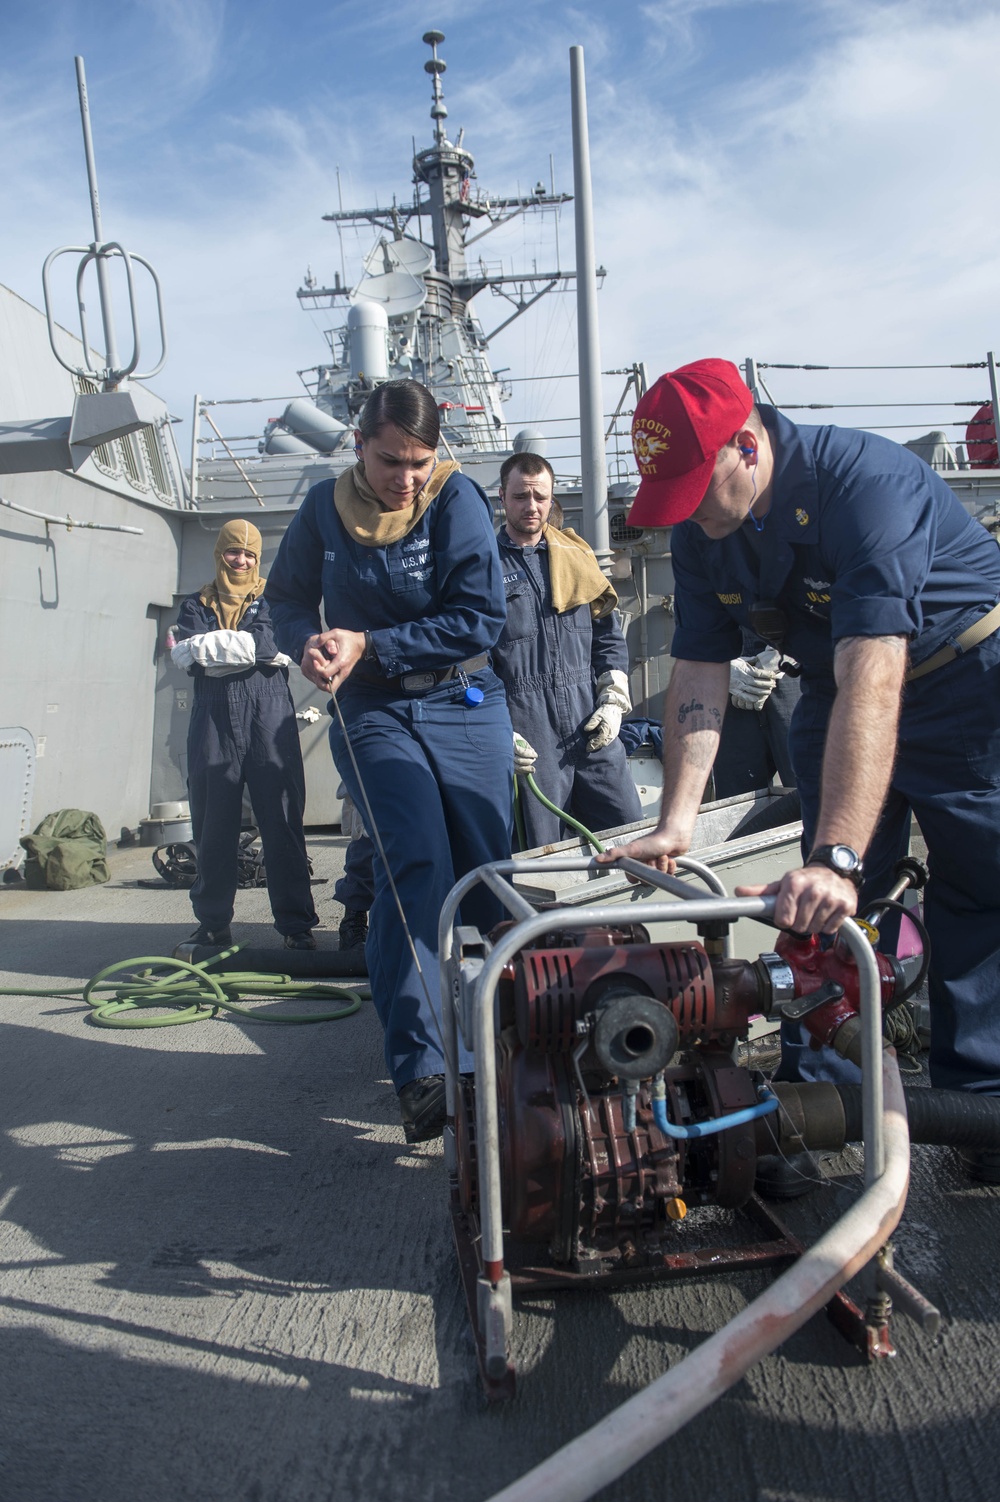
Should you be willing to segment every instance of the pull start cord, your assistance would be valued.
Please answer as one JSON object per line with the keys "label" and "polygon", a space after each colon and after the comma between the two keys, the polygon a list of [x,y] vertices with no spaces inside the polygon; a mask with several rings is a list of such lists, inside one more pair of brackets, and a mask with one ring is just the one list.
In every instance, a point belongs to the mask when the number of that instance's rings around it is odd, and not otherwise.
{"label": "pull start cord", "polygon": [[370,803],[360,769],[339,703],[336,691],[331,688],[331,698],[361,795],[369,829],[385,872],[396,906],[410,953],[417,972],[442,1052],[444,1048],[441,1026],[417,952],[412,935]]}

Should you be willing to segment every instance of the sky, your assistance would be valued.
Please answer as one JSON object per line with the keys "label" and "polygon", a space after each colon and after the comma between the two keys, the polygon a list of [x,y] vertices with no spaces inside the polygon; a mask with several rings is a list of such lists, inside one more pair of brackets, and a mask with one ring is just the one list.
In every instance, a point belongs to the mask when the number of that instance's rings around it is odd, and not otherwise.
{"label": "sky", "polygon": [[[322,222],[341,194],[345,208],[410,198],[412,149],[432,143],[425,29],[440,29],[450,139],[463,126],[480,188],[501,195],[545,183],[572,192],[569,47],[585,48],[597,259],[608,271],[599,299],[603,370],[645,363],[651,378],[698,356],[849,366],[933,366],[981,360],[1000,345],[1000,163],[995,130],[1000,0],[659,0],[566,4],[553,0],[302,1],[292,8],[238,0],[0,0],[0,130],[5,150],[0,196],[0,281],[40,306],[42,261],[53,248],[92,240],[73,56],[85,57],[105,234],[152,262],[163,285],[169,349],[166,367],[151,383],[186,424],[194,397],[294,396],[301,388],[295,372],[323,360],[330,315],[302,312],[295,295],[309,266],[322,285],[343,265],[352,282],[373,236]],[[836,412],[792,416],[878,426],[901,438],[971,416],[953,404],[989,396],[985,371],[767,371],[768,387],[781,404],[840,401]],[[576,371],[575,296],[551,296],[494,342],[491,358],[515,377]],[[535,223],[520,218],[475,248],[495,268],[574,267],[572,205]],[[574,381],[516,381],[510,419],[560,422],[576,409]],[[55,280],[57,317],[72,327],[74,258],[63,257]],[[487,333],[511,310],[487,292],[474,305]],[[144,306],[143,350],[156,349],[154,322]],[[607,377],[604,400],[613,407],[624,379]],[[253,430],[281,410],[278,404],[253,415]]]}

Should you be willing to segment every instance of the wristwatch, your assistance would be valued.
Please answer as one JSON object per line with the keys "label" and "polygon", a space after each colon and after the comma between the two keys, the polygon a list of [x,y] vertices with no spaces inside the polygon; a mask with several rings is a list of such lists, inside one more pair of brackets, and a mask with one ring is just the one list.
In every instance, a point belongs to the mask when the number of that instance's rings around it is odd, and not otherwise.
{"label": "wristwatch", "polygon": [[367,662],[377,661],[377,654],[370,631],[364,631],[364,637],[365,643],[363,655],[363,660]]}
{"label": "wristwatch", "polygon": [[851,881],[858,890],[862,887],[864,877],[863,860],[857,851],[851,847],[843,844],[820,845],[813,849],[807,858],[806,865],[822,865]]}

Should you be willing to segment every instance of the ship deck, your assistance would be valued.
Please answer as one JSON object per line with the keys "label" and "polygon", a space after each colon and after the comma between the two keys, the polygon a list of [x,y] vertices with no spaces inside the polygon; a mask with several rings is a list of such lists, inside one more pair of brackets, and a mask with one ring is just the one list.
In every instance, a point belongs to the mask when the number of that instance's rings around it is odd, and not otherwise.
{"label": "ship deck", "polygon": [[[759,1270],[617,1292],[567,1292],[518,1302],[514,1319],[520,1393],[510,1405],[488,1407],[481,1397],[451,1236],[440,1143],[406,1148],[382,1058],[380,1028],[370,1003],[348,1020],[316,1027],[271,1027],[221,1019],[149,1032],[114,1032],[89,1025],[85,1007],[68,1000],[0,997],[3,1179],[0,1230],[0,1387],[7,1429],[0,1451],[0,1492],[7,1502],[166,1502],[189,1496],[236,1502],[476,1502],[489,1497],[671,1366],[754,1297],[769,1275]],[[996,1258],[1000,1190],[969,1184],[948,1149],[914,1147],[911,1195],[896,1241],[898,1266],[945,1315],[936,1343],[900,1316],[892,1323],[899,1357],[868,1368],[821,1314],[677,1436],[603,1494],[620,1502],[678,1499],[881,1502],[917,1496],[967,1501],[996,1496],[996,1391],[1000,1310]],[[110,884],[63,895],[0,887],[3,987],[72,986],[119,958],[167,953],[192,927],[186,892],[137,886],[153,873],[147,848],[113,852]],[[786,1213],[803,1235],[831,1222],[859,1189],[857,1148],[825,1163],[826,1184]],[[340,909],[330,902],[344,839],[311,838],[325,942],[333,948]],[[264,892],[239,893],[235,937],[264,944],[272,937]]]}

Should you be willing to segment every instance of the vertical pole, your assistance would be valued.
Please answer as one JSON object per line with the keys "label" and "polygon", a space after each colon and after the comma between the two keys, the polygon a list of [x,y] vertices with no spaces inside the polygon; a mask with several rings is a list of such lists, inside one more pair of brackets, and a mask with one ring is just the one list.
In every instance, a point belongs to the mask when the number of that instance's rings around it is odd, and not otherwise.
{"label": "vertical pole", "polygon": [[757,361],[752,357],[747,357],[745,363],[745,377],[746,383],[751,392],[755,403],[759,401],[759,377],[757,367]]}
{"label": "vertical pole", "polygon": [[577,45],[570,48],[576,239],[576,268],[581,438],[582,522],[584,535],[603,564],[610,554],[606,462],[603,434],[599,332],[593,226],[593,213],[583,48]]}
{"label": "vertical pole", "polygon": [[103,239],[99,198],[89,110],[89,106],[83,57],[76,56],[75,61],[94,233],[93,246],[105,342],[106,376],[104,384],[106,390],[116,389],[119,359],[114,325],[107,257],[101,251]]}
{"label": "vertical pole", "polygon": [[994,444],[998,451],[998,462],[1000,462],[1000,391],[998,391],[998,382],[997,361],[993,351],[987,353],[987,360],[990,382],[994,432]]}
{"label": "vertical pole", "polygon": [[200,431],[200,394],[195,394],[193,405],[190,473],[189,496],[191,509],[197,509],[197,479],[198,451]]}

